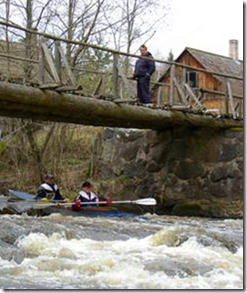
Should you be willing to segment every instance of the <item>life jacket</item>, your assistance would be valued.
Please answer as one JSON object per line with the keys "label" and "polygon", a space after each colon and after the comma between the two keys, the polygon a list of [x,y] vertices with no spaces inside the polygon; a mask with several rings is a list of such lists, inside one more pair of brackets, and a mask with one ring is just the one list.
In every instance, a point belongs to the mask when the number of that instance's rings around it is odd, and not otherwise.
{"label": "life jacket", "polygon": [[44,184],[41,184],[40,188],[44,190],[46,194],[46,197],[51,200],[53,200],[58,189],[58,186],[55,184],[51,185],[46,183],[42,183]]}
{"label": "life jacket", "polygon": [[77,196],[76,199],[77,200],[81,201],[82,202],[98,202],[98,196],[92,192],[88,193],[87,193],[84,191],[80,191]]}

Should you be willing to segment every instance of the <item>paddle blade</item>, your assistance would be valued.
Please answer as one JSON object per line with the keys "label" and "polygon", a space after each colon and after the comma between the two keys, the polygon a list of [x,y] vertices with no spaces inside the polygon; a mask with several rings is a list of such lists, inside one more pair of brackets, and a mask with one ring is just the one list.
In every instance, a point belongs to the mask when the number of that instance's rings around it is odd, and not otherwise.
{"label": "paddle blade", "polygon": [[136,204],[143,205],[156,205],[157,203],[155,199],[153,198],[143,198],[145,199],[141,199],[134,201]]}

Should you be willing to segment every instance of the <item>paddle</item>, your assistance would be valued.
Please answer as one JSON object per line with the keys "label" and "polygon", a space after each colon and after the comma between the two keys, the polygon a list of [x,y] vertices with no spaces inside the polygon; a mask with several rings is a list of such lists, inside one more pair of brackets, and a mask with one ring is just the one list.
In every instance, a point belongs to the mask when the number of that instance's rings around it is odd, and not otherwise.
{"label": "paddle", "polygon": [[[111,204],[117,204],[128,203],[142,205],[156,205],[156,200],[153,198],[144,198],[142,199],[134,200],[116,201],[112,201]],[[33,208],[43,208],[53,206],[57,206],[57,205],[69,207],[75,204],[74,202],[72,203],[64,203],[46,202],[36,202]],[[81,206],[84,205],[94,204],[95,205],[99,203],[97,202],[81,202]],[[102,201],[98,204],[107,204],[107,201]]]}
{"label": "paddle", "polygon": [[[142,198],[144,199],[133,200],[117,201],[112,201],[112,203],[132,203],[140,205],[156,205],[156,200],[153,198]],[[106,203],[105,201],[104,203]]]}

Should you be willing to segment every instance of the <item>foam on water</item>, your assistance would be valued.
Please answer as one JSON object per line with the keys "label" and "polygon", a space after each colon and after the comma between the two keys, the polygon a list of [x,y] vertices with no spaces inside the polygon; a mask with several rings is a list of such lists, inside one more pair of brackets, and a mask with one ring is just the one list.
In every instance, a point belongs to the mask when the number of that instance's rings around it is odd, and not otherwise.
{"label": "foam on water", "polygon": [[[102,219],[63,217],[59,215],[53,215],[49,217],[35,218],[25,216],[6,216],[1,216],[0,251],[0,287],[6,288],[29,289],[241,289],[243,285],[243,252],[241,239],[242,235],[242,220],[215,221],[202,219],[192,219],[151,216],[149,221],[140,221],[136,219]],[[234,242],[234,250],[230,244]]]}
{"label": "foam on water", "polygon": [[124,241],[97,241],[90,239],[67,239],[65,234],[55,233],[49,236],[39,233],[32,233],[17,240],[15,244],[25,256],[21,263],[0,259],[0,276],[11,276],[13,281],[24,280],[30,280],[34,287],[45,281],[52,288],[72,288],[131,289],[230,289],[242,288],[242,250],[240,249],[234,254],[224,247],[204,246],[197,242],[196,237],[191,237],[180,245],[174,245],[173,237],[178,231],[175,227],[167,231],[160,231],[154,235],[139,239],[134,238]]}

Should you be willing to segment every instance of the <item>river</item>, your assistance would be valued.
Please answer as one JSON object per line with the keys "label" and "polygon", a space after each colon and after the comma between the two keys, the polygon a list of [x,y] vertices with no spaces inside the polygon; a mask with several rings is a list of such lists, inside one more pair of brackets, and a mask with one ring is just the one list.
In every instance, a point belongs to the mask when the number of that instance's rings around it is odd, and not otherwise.
{"label": "river", "polygon": [[24,214],[20,215],[0,215],[0,288],[9,289],[170,289],[243,289],[243,221],[230,219],[220,220],[204,218],[161,216],[146,214],[144,218],[101,218],[62,216],[58,214],[42,217],[34,217]]}

